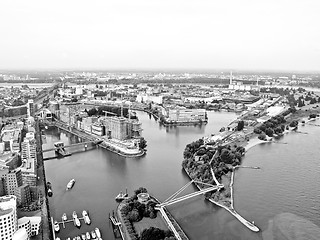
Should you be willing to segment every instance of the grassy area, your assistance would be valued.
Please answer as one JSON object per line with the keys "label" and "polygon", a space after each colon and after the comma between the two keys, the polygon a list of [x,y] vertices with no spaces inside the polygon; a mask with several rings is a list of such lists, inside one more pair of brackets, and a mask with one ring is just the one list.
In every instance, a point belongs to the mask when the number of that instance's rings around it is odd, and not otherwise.
{"label": "grassy area", "polygon": [[152,227],[156,227],[163,230],[168,230],[168,228],[164,221],[161,217],[159,212],[158,211],[157,217],[153,219],[144,217],[143,219],[138,222],[134,222],[134,224],[133,224],[137,233],[140,235],[143,230]]}

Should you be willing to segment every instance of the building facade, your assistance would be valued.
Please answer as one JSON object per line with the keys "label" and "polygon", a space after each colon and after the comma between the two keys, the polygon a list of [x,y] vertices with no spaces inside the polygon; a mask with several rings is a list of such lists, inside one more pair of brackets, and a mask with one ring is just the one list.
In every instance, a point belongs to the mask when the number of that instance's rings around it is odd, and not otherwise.
{"label": "building facade", "polygon": [[32,99],[29,99],[27,103],[27,116],[29,117],[33,117],[34,115],[34,103]]}
{"label": "building facade", "polygon": [[15,188],[22,186],[23,183],[22,178],[22,174],[20,169],[16,169],[9,171],[5,176],[4,181],[5,179],[5,191],[7,195],[14,195],[15,193]]}
{"label": "building facade", "polygon": [[29,185],[25,184],[23,184],[23,185],[16,188],[15,189],[15,195],[17,199],[17,204],[18,206],[22,205],[26,205],[30,203],[31,202],[31,198],[30,189]]}
{"label": "building facade", "polygon": [[14,234],[17,230],[17,223],[16,202],[16,197],[11,195],[7,196],[0,197],[0,239],[2,239],[6,240],[6,239],[10,240],[12,239]]}
{"label": "building facade", "polygon": [[185,109],[175,108],[173,109],[170,108],[166,109],[166,115],[167,121],[187,122],[192,121],[206,121],[206,110],[202,109]]}

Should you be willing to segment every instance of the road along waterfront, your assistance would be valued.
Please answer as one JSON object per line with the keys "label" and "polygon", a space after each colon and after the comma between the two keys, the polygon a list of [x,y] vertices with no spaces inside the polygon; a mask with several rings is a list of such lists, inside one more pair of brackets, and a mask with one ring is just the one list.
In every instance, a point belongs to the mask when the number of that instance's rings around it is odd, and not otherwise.
{"label": "road along waterfront", "polygon": [[[73,210],[80,212],[84,209],[88,210],[92,219],[91,227],[82,226],[80,230],[72,226],[62,229],[58,236],[64,238],[85,232],[96,226],[100,228],[104,239],[113,239],[112,227],[109,226],[108,213],[117,207],[114,197],[123,189],[128,188],[129,192],[142,186],[147,188],[151,195],[157,196],[160,201],[167,199],[173,193],[190,180],[181,168],[181,163],[185,146],[196,139],[218,132],[221,127],[226,125],[236,117],[235,113],[217,112],[208,112],[209,123],[203,126],[175,127],[163,127],[145,113],[137,113],[143,127],[143,137],[148,141],[147,155],[139,158],[125,158],[100,148],[61,159],[45,161],[46,179],[52,183],[53,197],[49,199],[51,215],[56,219],[60,219],[63,213],[71,214]],[[270,223],[278,213],[288,212],[296,214],[320,226],[316,209],[320,207],[319,192],[311,183],[317,178],[318,160],[317,137],[320,132],[320,127],[305,126],[301,131],[308,132],[308,135],[295,133],[288,134],[278,141],[284,141],[289,144],[264,144],[256,146],[248,151],[243,159],[243,165],[261,167],[261,171],[254,171],[250,169],[240,168],[235,176],[234,189],[235,207],[241,215],[248,219],[253,219],[262,232],[256,233],[249,230],[224,209],[205,201],[202,195],[167,207],[182,228],[190,239],[204,240],[211,239],[262,239],[263,232],[267,230]],[[62,141],[66,144],[80,141],[76,137],[58,130],[46,131],[46,142],[43,149],[51,147],[54,141]],[[71,191],[65,192],[66,184],[74,177],[77,182]],[[196,190],[194,186],[187,189],[185,193],[190,193]],[[304,136],[308,136],[308,141],[300,141]]]}

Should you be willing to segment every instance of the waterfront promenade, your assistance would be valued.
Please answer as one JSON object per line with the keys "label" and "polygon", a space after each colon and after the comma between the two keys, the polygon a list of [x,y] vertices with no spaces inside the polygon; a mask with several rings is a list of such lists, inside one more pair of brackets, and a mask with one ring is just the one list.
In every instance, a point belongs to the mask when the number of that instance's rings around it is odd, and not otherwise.
{"label": "waterfront promenade", "polygon": [[50,214],[48,200],[46,188],[46,178],[45,169],[43,161],[42,146],[42,142],[41,133],[38,120],[35,123],[35,128],[36,132],[35,136],[37,145],[37,177],[38,175],[37,187],[43,197],[44,201],[43,201],[41,209],[41,213],[42,225],[40,233],[35,239],[43,240],[44,239],[53,239],[53,234],[52,229],[50,225]]}

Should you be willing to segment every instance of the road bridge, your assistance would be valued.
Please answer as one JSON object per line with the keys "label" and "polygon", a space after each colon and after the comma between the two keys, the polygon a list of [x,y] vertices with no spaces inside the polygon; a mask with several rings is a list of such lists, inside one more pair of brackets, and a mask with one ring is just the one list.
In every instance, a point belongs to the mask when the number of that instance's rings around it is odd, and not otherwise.
{"label": "road bridge", "polygon": [[[95,144],[96,145],[102,143],[102,140],[91,140],[93,141],[89,141],[78,143],[73,144],[65,146],[51,148],[49,149],[42,150],[43,154],[45,152],[49,152],[55,150],[63,149],[72,147],[76,146],[87,145],[91,143],[91,144]],[[39,152],[41,152],[40,150]]]}

